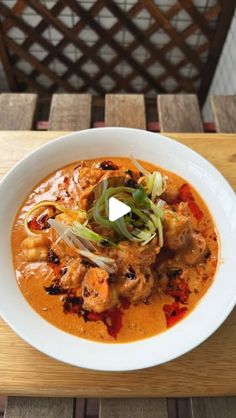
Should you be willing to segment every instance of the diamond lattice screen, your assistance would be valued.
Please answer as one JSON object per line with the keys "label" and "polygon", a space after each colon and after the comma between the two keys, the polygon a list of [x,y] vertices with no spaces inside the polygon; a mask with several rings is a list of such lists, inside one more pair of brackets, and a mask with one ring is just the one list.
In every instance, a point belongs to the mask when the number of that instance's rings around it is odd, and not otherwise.
{"label": "diamond lattice screen", "polygon": [[223,6],[221,1],[213,0],[165,0],[155,1],[149,0],[137,1],[133,0],[121,1],[104,0],[90,1],[64,0],[1,0],[0,5],[1,33],[0,31],[2,65],[6,74],[12,91],[38,91],[42,93],[65,92],[89,92],[100,95],[110,92],[143,92],[149,97],[161,92],[175,93],[180,92],[198,92],[208,61],[209,52],[217,39],[217,29]]}

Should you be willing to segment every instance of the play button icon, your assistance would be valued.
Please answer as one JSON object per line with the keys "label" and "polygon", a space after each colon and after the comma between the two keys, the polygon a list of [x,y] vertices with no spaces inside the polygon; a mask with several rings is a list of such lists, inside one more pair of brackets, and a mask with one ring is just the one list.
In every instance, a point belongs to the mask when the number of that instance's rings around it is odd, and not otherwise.
{"label": "play button icon", "polygon": [[113,222],[125,215],[132,211],[131,210],[130,207],[117,199],[113,197],[112,196],[109,200],[109,220]]}

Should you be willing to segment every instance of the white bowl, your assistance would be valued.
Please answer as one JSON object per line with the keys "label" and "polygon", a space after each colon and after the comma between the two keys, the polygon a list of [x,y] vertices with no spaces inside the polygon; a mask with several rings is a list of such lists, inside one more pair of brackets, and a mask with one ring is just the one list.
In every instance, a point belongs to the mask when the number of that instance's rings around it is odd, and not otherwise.
{"label": "white bowl", "polygon": [[[34,347],[52,357],[67,363],[86,368],[109,371],[121,371],[139,369],[160,364],[175,358],[192,349],[209,337],[221,324],[233,309],[236,299],[235,260],[236,238],[236,204],[234,192],[220,173],[207,161],[189,148],[163,136],[140,130],[121,128],[100,128],[73,133],[49,142],[27,156],[12,168],[0,183],[0,216],[1,224],[0,247],[0,263],[1,267],[0,284],[0,312],[4,320],[25,340]],[[53,326],[37,314],[29,305],[18,288],[12,263],[11,244],[11,228],[18,209],[25,198],[35,185],[51,172],[65,165],[80,159],[89,159],[104,156],[128,156],[131,152],[135,157],[158,165],[178,174],[190,182],[199,192],[207,204],[214,218],[220,238],[220,255],[221,261],[213,284],[192,313],[174,327],[159,335],[137,342],[121,344],[108,344],[93,342],[70,335]]]}

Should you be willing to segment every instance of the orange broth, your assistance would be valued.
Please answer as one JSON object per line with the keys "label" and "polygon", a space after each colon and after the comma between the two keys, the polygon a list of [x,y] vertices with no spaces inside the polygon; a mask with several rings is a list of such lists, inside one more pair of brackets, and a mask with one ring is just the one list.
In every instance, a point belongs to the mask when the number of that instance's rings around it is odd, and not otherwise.
{"label": "orange broth", "polygon": [[[109,343],[117,343],[130,342],[150,337],[165,331],[167,327],[165,315],[163,311],[163,305],[173,303],[173,297],[165,294],[157,287],[153,293],[149,304],[141,303],[134,305],[123,311],[122,320],[122,327],[116,339],[108,334],[106,327],[102,321],[90,322],[84,322],[83,316],[64,314],[62,303],[63,295],[52,296],[45,292],[44,286],[50,286],[50,281],[47,277],[49,267],[44,263],[33,263],[27,262],[23,259],[21,249],[21,242],[27,236],[24,227],[24,218],[28,210],[38,202],[45,200],[54,200],[65,177],[70,177],[76,164],[75,162],[54,172],[38,184],[28,196],[19,210],[14,223],[12,233],[12,247],[14,267],[16,272],[16,278],[21,291],[27,301],[38,314],[53,325],[71,334],[91,340]],[[192,311],[211,285],[216,271],[218,259],[218,242],[213,219],[206,205],[194,188],[190,185],[191,191],[198,206],[204,214],[203,218],[198,224],[194,218],[190,220],[205,238],[211,255],[206,262],[192,267],[189,282],[190,294],[187,305],[188,313]],[[166,175],[176,183],[178,189],[185,181],[175,174],[146,162],[141,162],[148,171],[158,170]],[[121,165],[129,169],[133,169],[133,163],[127,158],[110,157],[116,165]],[[90,166],[95,162],[102,162],[105,158],[99,158],[85,162]],[[68,204],[65,196],[64,205]]]}

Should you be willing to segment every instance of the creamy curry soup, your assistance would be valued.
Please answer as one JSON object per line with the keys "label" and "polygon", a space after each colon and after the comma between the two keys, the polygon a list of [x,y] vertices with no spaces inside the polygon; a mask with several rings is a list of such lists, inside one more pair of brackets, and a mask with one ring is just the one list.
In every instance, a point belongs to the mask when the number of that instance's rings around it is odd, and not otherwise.
{"label": "creamy curry soup", "polygon": [[[67,332],[86,339],[109,343],[129,342],[146,338],[163,332],[174,325],[192,311],[212,283],[216,271],[218,259],[218,239],[213,220],[204,202],[193,187],[179,176],[148,163],[124,158],[108,157],[85,161],[79,161],[57,170],[39,183],[26,199],[16,217],[12,232],[12,249],[17,281],[24,296],[35,311],[50,323]],[[114,197],[130,207],[132,212],[113,222],[109,220],[109,197]]]}

